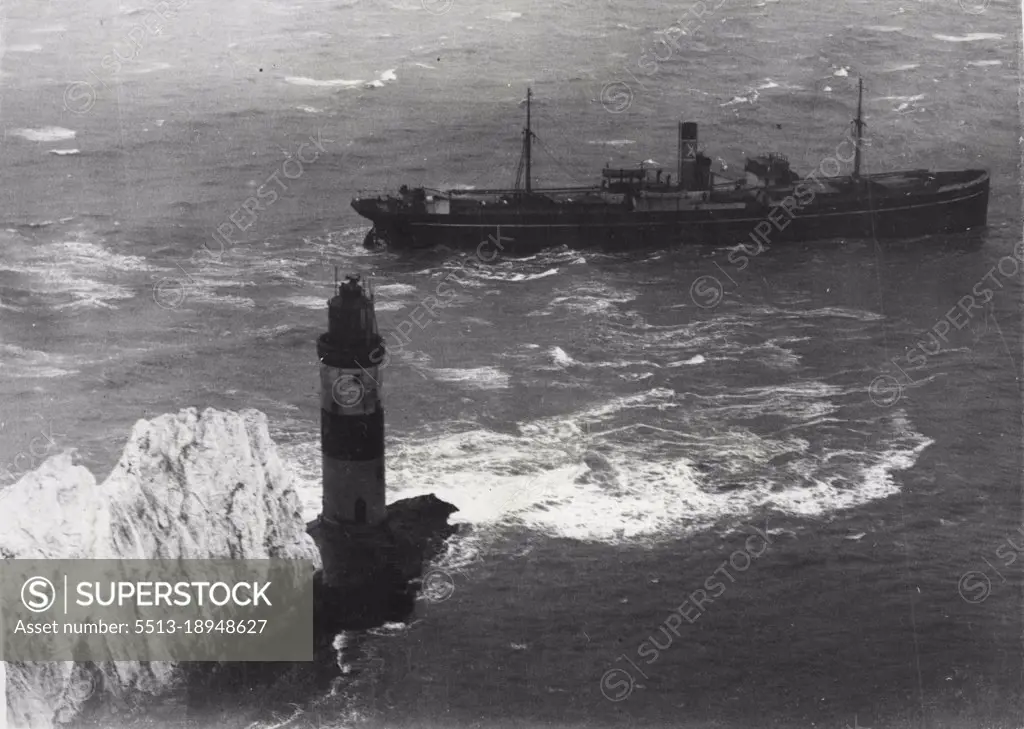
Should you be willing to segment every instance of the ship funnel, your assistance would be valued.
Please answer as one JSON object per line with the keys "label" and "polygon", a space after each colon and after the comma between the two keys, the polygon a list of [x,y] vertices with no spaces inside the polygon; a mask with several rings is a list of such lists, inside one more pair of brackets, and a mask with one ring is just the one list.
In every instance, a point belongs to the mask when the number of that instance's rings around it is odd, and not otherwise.
{"label": "ship funnel", "polygon": [[690,190],[697,188],[697,158],[698,126],[696,122],[680,122],[678,126],[679,133],[678,152],[678,177],[681,189]]}

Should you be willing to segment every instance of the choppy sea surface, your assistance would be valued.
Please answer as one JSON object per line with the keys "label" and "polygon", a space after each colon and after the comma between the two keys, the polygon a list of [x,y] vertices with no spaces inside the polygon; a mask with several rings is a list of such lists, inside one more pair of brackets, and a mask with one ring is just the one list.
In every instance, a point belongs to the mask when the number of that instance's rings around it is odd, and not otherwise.
{"label": "choppy sea surface", "polygon": [[[432,492],[457,505],[463,526],[410,624],[348,637],[353,718],[378,726],[899,726],[1019,726],[1020,651],[1021,237],[1017,99],[1019,10],[1008,2],[836,2],[725,0],[716,3],[426,2],[176,0],[162,17],[144,2],[39,3],[5,2],[0,30],[3,138],[0,174],[0,486],[35,466],[50,452],[72,447],[102,478],[136,420],[189,406],[261,409],[315,516],[320,495],[316,347],[336,267],[372,277],[392,356],[385,370],[389,498]],[[777,149],[802,173],[828,166],[854,115],[857,77],[865,80],[865,171],[983,167],[993,174],[987,231],[893,243],[854,239],[775,247],[738,265],[727,249],[679,248],[616,254],[559,249],[490,263],[447,249],[411,255],[363,250],[364,223],[347,204],[357,190],[406,184],[500,186],[514,179],[525,88],[533,87],[537,180],[575,185],[592,181],[602,164],[673,163],[676,121],[692,119],[720,175],[741,177],[744,155]],[[444,306],[423,307],[447,277],[459,294]],[[259,210],[244,205],[267,184],[278,195]]]}

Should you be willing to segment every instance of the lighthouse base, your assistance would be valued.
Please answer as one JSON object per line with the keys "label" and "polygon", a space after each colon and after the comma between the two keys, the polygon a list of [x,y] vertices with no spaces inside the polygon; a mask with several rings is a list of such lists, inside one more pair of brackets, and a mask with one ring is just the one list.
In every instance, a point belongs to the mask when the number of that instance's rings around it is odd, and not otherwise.
{"label": "lighthouse base", "polygon": [[321,555],[322,565],[315,584],[315,636],[332,636],[340,630],[369,628],[388,622],[403,621],[412,613],[416,594],[414,583],[422,575],[424,565],[441,551],[445,540],[457,531],[455,527],[448,524],[448,517],[458,509],[431,494],[398,501],[388,506],[384,520],[375,525],[335,522],[322,516],[307,525],[307,531],[313,538]]}

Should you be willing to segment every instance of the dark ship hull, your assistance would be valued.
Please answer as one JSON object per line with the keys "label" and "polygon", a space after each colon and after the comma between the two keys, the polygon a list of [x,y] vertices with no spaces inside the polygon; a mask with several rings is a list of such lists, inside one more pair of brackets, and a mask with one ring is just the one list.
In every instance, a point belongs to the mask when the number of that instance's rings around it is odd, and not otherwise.
{"label": "dark ship hull", "polygon": [[[521,166],[514,190],[434,190],[402,187],[398,193],[357,197],[351,202],[354,209],[374,224],[365,241],[368,246],[384,245],[399,249],[445,247],[473,249],[486,261],[500,254],[523,254],[554,246],[619,249],[697,243],[769,247],[774,244],[844,237],[887,239],[962,232],[986,226],[990,182],[987,170],[935,171],[922,170],[860,175],[863,119],[858,101],[855,139],[848,139],[854,154],[843,157],[837,149],[835,162],[853,163],[853,174],[833,177],[800,176],[791,171],[786,157],[772,153],[746,160],[746,180],[727,180],[711,171],[711,160],[697,149],[697,124],[680,123],[676,184],[658,168],[603,169],[601,184],[590,187],[535,189],[530,184],[531,139],[528,93]],[[520,185],[525,162],[525,187]]]}
{"label": "dark ship hull", "polygon": [[[990,177],[983,169],[958,172],[923,173],[916,190],[905,190],[908,173],[862,177],[854,192],[810,196],[815,187],[781,198],[775,203],[711,203],[700,209],[636,211],[626,206],[584,210],[543,204],[547,197],[532,206],[528,200],[502,209],[478,209],[440,214],[387,211],[387,199],[365,198],[352,202],[356,210],[375,224],[366,242],[402,249],[442,246],[477,250],[487,260],[499,253],[522,254],[553,246],[614,249],[690,243],[764,245],[841,237],[878,238],[903,238],[971,230],[986,226]],[[847,186],[856,187],[849,177],[845,179]]]}

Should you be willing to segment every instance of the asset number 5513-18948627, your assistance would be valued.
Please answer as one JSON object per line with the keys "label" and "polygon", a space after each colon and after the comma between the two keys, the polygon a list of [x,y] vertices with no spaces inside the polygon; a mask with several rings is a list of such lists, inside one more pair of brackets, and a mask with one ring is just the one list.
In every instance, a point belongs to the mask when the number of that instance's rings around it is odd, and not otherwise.
{"label": "asset number 5513-18948627", "polygon": [[200,619],[177,621],[172,619],[146,620],[135,620],[135,634],[209,634],[213,633],[226,634],[262,634],[266,626],[267,620],[263,619],[224,620]]}

